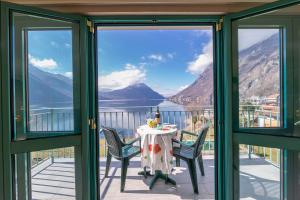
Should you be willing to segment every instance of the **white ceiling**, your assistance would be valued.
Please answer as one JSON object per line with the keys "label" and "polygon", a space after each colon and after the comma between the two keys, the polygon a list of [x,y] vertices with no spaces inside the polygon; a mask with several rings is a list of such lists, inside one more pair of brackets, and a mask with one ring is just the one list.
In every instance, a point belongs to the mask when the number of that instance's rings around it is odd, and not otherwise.
{"label": "white ceiling", "polygon": [[275,0],[5,0],[14,3],[39,7],[67,13],[73,13],[91,15],[124,15],[157,14],[164,14],[168,15],[173,14],[182,14],[186,15],[193,14],[222,14],[236,12],[264,4]]}

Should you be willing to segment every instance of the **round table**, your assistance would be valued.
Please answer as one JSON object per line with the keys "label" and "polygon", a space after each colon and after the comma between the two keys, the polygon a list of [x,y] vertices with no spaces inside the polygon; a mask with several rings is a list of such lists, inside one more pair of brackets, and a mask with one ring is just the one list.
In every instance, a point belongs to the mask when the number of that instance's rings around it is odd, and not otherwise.
{"label": "round table", "polygon": [[176,125],[169,125],[171,124],[165,125],[165,124],[157,128],[151,128],[147,125],[143,125],[138,128],[137,132],[141,137],[141,165],[145,170],[145,166],[150,168],[150,174],[155,175],[153,179],[150,184],[150,190],[154,184],[159,178],[164,179],[168,183],[176,184],[176,182],[168,177],[168,174],[170,174],[173,167],[172,143],[172,138],[177,135],[177,130]]}

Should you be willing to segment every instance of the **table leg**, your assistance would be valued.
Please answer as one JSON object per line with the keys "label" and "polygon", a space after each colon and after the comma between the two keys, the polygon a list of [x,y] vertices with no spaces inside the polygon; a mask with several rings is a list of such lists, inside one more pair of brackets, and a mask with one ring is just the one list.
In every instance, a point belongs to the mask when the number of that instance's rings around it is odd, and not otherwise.
{"label": "table leg", "polygon": [[149,176],[153,176],[150,174],[150,170],[146,170],[146,167],[144,167],[144,170],[139,172],[138,171],[138,175],[143,175],[145,179],[146,178]]}
{"label": "table leg", "polygon": [[165,180],[165,184],[170,183],[174,185],[176,185],[176,181],[168,177],[168,175],[163,174],[162,171],[158,170],[155,173],[155,174],[152,180],[151,180],[149,188],[152,189],[154,185],[158,179],[162,179]]}

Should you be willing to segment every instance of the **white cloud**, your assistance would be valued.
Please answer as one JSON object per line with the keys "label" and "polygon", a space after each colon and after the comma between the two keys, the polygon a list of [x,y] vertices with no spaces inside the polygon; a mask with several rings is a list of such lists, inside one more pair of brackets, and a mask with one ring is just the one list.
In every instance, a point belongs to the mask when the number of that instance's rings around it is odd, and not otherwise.
{"label": "white cloud", "polygon": [[175,55],[175,53],[167,53],[167,56],[169,59],[173,59]]}
{"label": "white cloud", "polygon": [[243,50],[253,45],[266,39],[274,34],[279,32],[279,30],[277,29],[239,29],[238,32],[238,42],[239,50]]}
{"label": "white cloud", "polygon": [[28,56],[29,62],[29,63],[35,67],[48,70],[52,70],[56,68],[57,68],[58,64],[57,63],[54,59],[50,58],[46,58],[40,59],[33,56],[29,54]]}
{"label": "white cloud", "polygon": [[154,60],[159,61],[163,61],[164,59],[163,55],[159,54],[152,54],[148,56],[148,58]]}
{"label": "white cloud", "polygon": [[198,37],[202,37],[206,36],[207,37],[211,37],[212,35],[212,28],[208,29],[203,29],[197,30],[193,30],[194,35]]}
{"label": "white cloud", "polygon": [[138,67],[134,65],[127,63],[122,71],[114,71],[109,74],[105,75],[100,75],[98,79],[99,85],[99,89],[107,89],[112,90],[121,89],[131,85],[144,82],[146,78],[146,71],[142,68],[144,67]]}
{"label": "white cloud", "polygon": [[69,43],[65,43],[65,47],[68,48],[72,47],[71,46],[71,44]]}
{"label": "white cloud", "polygon": [[71,79],[73,78],[73,72],[65,72],[64,75],[65,76]]}
{"label": "white cloud", "polygon": [[51,46],[55,47],[59,47],[58,43],[54,42],[56,41],[52,41],[50,42]]}
{"label": "white cloud", "polygon": [[212,39],[205,45],[204,46],[202,52],[197,56],[195,60],[188,63],[188,66],[186,71],[189,72],[194,75],[198,75],[204,72],[207,67],[212,64],[213,60],[213,44]]}
{"label": "white cloud", "polygon": [[179,87],[178,91],[181,91],[187,88],[189,85],[186,85]]}

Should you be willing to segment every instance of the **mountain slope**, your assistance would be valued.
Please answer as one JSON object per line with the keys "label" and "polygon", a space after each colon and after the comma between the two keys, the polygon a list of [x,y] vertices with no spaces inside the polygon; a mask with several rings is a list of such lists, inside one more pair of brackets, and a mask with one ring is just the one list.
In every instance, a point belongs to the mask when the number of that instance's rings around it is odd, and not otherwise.
{"label": "mountain slope", "polygon": [[[72,79],[71,79],[59,74],[54,74],[43,71],[35,67],[31,66],[29,68],[29,101],[30,105],[45,106],[43,107],[52,106],[57,106],[63,103],[72,103],[73,99],[73,88]],[[147,100],[151,100],[155,99],[160,101],[165,98],[158,93],[153,90],[148,86],[143,83],[132,85],[122,89],[116,90],[108,92],[103,92],[99,93],[99,100],[125,100],[137,99],[141,102]]]}
{"label": "mountain slope", "polygon": [[184,105],[197,105],[195,104],[202,106],[212,105],[213,103],[213,67],[209,66],[192,84],[172,97],[169,97],[169,100],[176,103]]}
{"label": "mountain slope", "polygon": [[29,101],[30,105],[34,105],[47,106],[54,105],[60,103],[73,102],[73,89],[72,80],[62,75],[49,73],[32,66],[29,66]]}
{"label": "mountain slope", "polygon": [[150,87],[143,83],[139,83],[139,84],[132,85],[125,88],[108,92],[99,92],[99,99],[102,100],[122,100],[127,99],[125,100],[136,99],[144,100],[147,99],[164,99],[164,97],[150,88]]}
{"label": "mountain slope", "polygon": [[[279,76],[278,69],[279,53],[278,49],[279,41],[278,34],[275,34],[263,41],[255,44],[239,53],[239,91],[241,99],[246,99],[255,96],[267,96],[275,94],[279,92]],[[173,102],[185,105],[190,105],[205,106],[213,104],[213,69],[211,65],[188,87],[175,95],[168,98]]]}
{"label": "mountain slope", "polygon": [[279,93],[279,66],[279,35],[275,34],[265,40],[250,47],[240,52],[239,66],[239,88],[240,98],[245,99],[249,98],[253,96],[267,96]]}

